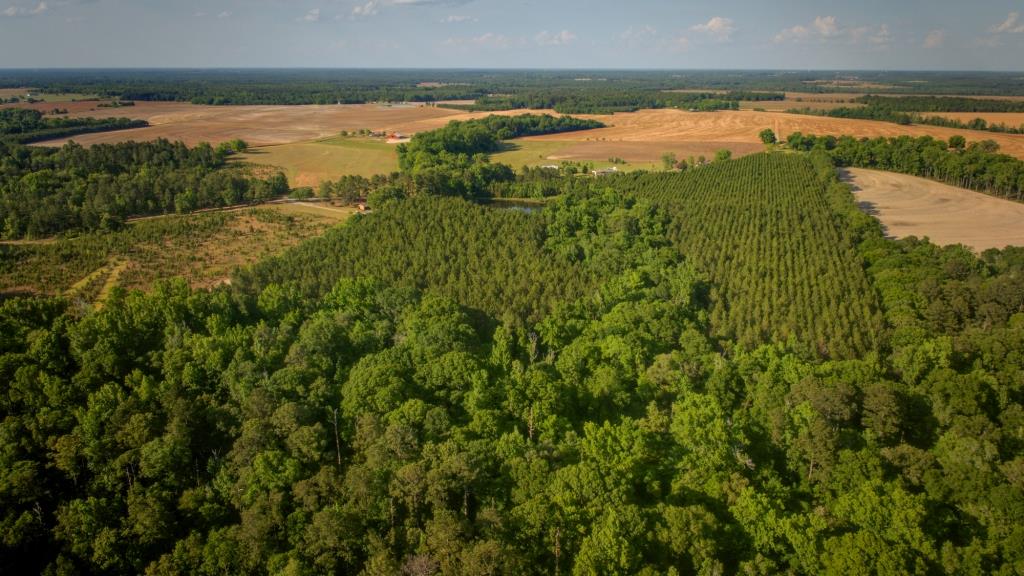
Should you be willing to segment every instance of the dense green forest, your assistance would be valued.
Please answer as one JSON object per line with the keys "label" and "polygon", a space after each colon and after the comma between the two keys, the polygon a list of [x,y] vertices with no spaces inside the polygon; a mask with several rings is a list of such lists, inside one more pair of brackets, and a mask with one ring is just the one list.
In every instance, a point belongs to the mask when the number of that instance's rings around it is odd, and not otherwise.
{"label": "dense green forest", "polygon": [[941,248],[915,239],[889,241],[836,177],[832,151],[814,141],[808,154],[756,155],[677,173],[566,180],[565,191],[532,213],[478,206],[459,198],[393,195],[329,234],[237,274],[230,286],[195,292],[176,280],[145,293],[114,291],[102,310],[92,312],[60,299],[10,299],[0,309],[0,570],[5,573],[206,574],[762,574],[1015,574],[1024,569],[1024,249],[991,250],[978,257],[962,247]]}
{"label": "dense green forest", "polygon": [[615,178],[615,188],[624,193],[652,199],[669,214],[668,236],[683,255],[707,274],[715,287],[712,300],[718,303],[711,318],[712,333],[751,347],[762,342],[784,342],[795,350],[807,350],[808,354],[844,358],[860,357],[876,347],[882,319],[853,244],[835,224],[826,191],[806,157],[757,155],[734,161],[718,162],[683,173],[641,173]]}
{"label": "dense green forest", "polygon": [[827,151],[838,165],[888,170],[923,177],[1017,201],[1024,201],[1024,162],[1014,157],[998,153],[998,145],[991,141],[972,142],[968,144],[962,136],[952,136],[948,142],[928,137],[913,138],[908,136],[892,138],[858,139],[846,136],[837,138],[831,136],[823,137],[793,133],[786,138],[790,149],[805,151],[815,149]]}
{"label": "dense green forest", "polygon": [[46,237],[55,234],[81,230],[116,229],[130,216],[189,212],[198,209],[232,205],[286,195],[289,186],[283,174],[278,173],[266,179],[256,178],[226,166],[226,159],[232,151],[229,144],[215,148],[206,143],[190,148],[179,142],[174,143],[164,140],[95,145],[86,148],[71,142],[61,148],[27,147],[0,141],[0,237],[6,239]]}
{"label": "dense green forest", "polygon": [[148,126],[148,122],[144,120],[131,120],[127,118],[100,119],[92,118],[61,118],[45,117],[40,111],[27,109],[7,108],[0,110],[0,140],[8,143],[25,144],[53,139],[64,138],[83,134],[143,127]]}
{"label": "dense green forest", "polygon": [[491,95],[561,93],[573,92],[587,95],[584,100],[603,99],[606,95],[639,90],[647,98],[656,98],[661,91],[679,89],[745,92],[845,92],[916,94],[987,95],[1021,94],[1024,90],[1024,77],[1012,72],[845,72],[777,70],[755,71],[681,70],[673,71],[579,70],[462,70],[340,69],[336,70],[212,69],[180,70],[83,69],[77,70],[0,70],[0,88],[33,87],[47,93],[81,93],[134,100],[185,101],[200,104],[320,104],[411,101],[428,102],[475,99]]}

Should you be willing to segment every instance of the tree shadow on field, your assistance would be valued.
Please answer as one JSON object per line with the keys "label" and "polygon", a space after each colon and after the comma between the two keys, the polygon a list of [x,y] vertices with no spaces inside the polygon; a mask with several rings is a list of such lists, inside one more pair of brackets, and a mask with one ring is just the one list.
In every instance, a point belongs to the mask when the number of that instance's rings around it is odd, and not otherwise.
{"label": "tree shadow on field", "polygon": [[503,141],[498,144],[498,147],[495,153],[500,153],[518,151],[522,149],[522,146],[516,143],[507,141]]}
{"label": "tree shadow on field", "polygon": [[841,181],[849,186],[851,191],[855,196],[855,201],[858,208],[866,214],[875,218],[880,224],[884,237],[888,239],[895,239],[896,237],[890,234],[888,226],[884,223],[880,217],[880,212],[876,203],[865,200],[861,200],[857,197],[857,193],[863,191],[863,188],[856,183],[852,174],[846,170],[841,169],[838,171]]}

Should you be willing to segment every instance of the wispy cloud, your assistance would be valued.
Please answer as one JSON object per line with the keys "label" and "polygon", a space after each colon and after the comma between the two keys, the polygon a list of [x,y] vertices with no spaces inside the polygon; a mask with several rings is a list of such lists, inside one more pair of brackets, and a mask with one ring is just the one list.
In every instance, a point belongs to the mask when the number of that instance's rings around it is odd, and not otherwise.
{"label": "wispy cloud", "polygon": [[472,0],[367,0],[365,3],[354,6],[351,13],[352,17],[366,17],[378,15],[382,8],[389,7],[443,6],[457,6],[469,3]]}
{"label": "wispy cloud", "polygon": [[467,22],[476,22],[479,20],[474,17],[463,15],[450,15],[440,20],[441,23],[450,24],[462,23]]}
{"label": "wispy cloud", "polygon": [[41,1],[34,7],[17,6],[13,5],[0,12],[0,15],[7,17],[28,17],[40,15],[48,11],[49,7],[45,1]]}
{"label": "wispy cloud", "polygon": [[1006,33],[1013,34],[1024,33],[1024,24],[1020,23],[1020,14],[1017,12],[1011,12],[1001,24],[991,27],[990,32],[994,34],[1001,34]]}
{"label": "wispy cloud", "polygon": [[870,45],[876,48],[887,48],[892,42],[892,33],[887,23],[876,26],[846,27],[841,25],[835,16],[819,16],[807,25],[796,25],[781,31],[772,38],[776,44],[810,42],[843,41],[853,44],[859,44],[866,41]]}
{"label": "wispy cloud", "polygon": [[321,12],[320,8],[314,8],[307,11],[300,19],[301,21],[308,22],[318,22],[321,16]]}
{"label": "wispy cloud", "polygon": [[577,39],[576,34],[567,30],[563,30],[559,32],[553,33],[546,30],[537,34],[534,39],[537,44],[543,46],[562,46],[570,44]]}
{"label": "wispy cloud", "polygon": [[938,29],[940,30],[933,30],[929,31],[924,40],[923,47],[927,49],[934,49],[944,45],[946,34],[944,30]]}
{"label": "wispy cloud", "polygon": [[694,25],[690,29],[691,31],[707,35],[718,41],[729,41],[736,28],[732,19],[719,16],[714,16],[706,23]]}
{"label": "wispy cloud", "polygon": [[513,42],[506,36],[491,32],[487,32],[478,36],[466,38],[451,37],[445,40],[441,45],[456,47],[463,47],[467,46],[497,48],[508,48]]}
{"label": "wispy cloud", "polygon": [[360,17],[373,16],[379,13],[380,5],[380,0],[368,0],[365,4],[357,5],[352,9],[352,17]]}

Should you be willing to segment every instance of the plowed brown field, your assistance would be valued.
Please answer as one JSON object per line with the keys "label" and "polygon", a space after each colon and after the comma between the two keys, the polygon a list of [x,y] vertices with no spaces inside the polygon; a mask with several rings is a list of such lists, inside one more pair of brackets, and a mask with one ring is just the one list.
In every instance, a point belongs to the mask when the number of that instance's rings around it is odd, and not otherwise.
{"label": "plowed brown field", "polygon": [[852,168],[842,170],[843,178],[854,186],[855,196],[863,209],[879,218],[889,235],[900,238],[910,236],[927,237],[937,245],[963,244],[980,251],[990,248],[1002,248],[1011,245],[1024,247],[1024,204],[1018,203],[920,178],[887,172]]}

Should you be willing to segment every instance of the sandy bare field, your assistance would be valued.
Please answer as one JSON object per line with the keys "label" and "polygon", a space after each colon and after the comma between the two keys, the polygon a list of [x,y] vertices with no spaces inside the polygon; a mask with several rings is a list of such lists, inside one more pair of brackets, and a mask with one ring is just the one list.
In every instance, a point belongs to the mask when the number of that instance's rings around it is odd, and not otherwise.
{"label": "sandy bare field", "polygon": [[[237,138],[245,140],[252,145],[269,145],[312,140],[334,135],[343,130],[365,129],[391,131],[407,131],[421,120],[440,119],[460,114],[458,111],[422,106],[351,105],[305,106],[199,106],[186,103],[140,102],[133,107],[87,110],[69,110],[69,116],[112,117],[125,117],[148,120],[152,126],[138,129],[76,136],[73,140],[84,145],[134,140],[148,140],[160,138],[179,140],[191,145],[201,142],[217,143]],[[46,145],[62,145],[66,139],[45,142]]]}
{"label": "sandy bare field", "polygon": [[1024,204],[1014,202],[920,178],[888,172],[851,168],[842,171],[843,178],[853,185],[858,202],[864,210],[878,217],[886,229],[888,235],[899,238],[910,236],[927,237],[934,243],[940,245],[963,244],[978,251],[1009,246],[1024,246]]}
{"label": "sandy bare field", "polygon": [[915,137],[929,135],[943,140],[957,134],[965,136],[969,142],[990,139],[1000,144],[1002,151],[1024,159],[1024,135],[1015,135],[918,125],[906,126],[884,122],[788,114],[780,112],[735,111],[731,112],[689,112],[665,109],[616,114],[612,116],[583,116],[597,119],[607,124],[607,128],[577,133],[555,134],[536,138],[544,140],[567,141],[641,142],[696,142],[717,144],[719,148],[742,144],[755,144],[760,142],[758,133],[765,128],[772,128],[781,138],[798,131],[808,134],[865,137],[891,137],[906,135]]}

